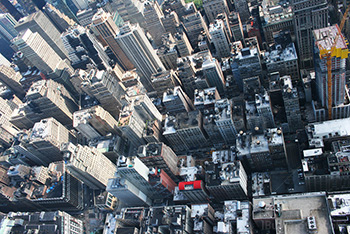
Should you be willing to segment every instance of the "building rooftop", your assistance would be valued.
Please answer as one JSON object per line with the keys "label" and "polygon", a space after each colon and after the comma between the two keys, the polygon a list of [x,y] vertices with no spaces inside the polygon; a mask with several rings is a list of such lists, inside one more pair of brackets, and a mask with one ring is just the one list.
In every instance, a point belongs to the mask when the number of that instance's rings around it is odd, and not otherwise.
{"label": "building rooftop", "polygon": [[233,200],[231,201],[225,201],[224,204],[224,221],[227,222],[235,222],[236,220],[236,233],[251,233],[251,219],[250,214],[251,210],[250,203],[247,201],[239,201]]}
{"label": "building rooftop", "polygon": [[280,78],[283,83],[283,93],[284,97],[289,98],[298,98],[298,92],[296,88],[293,88],[291,77],[288,75],[287,75]]}
{"label": "building rooftop", "polygon": [[216,164],[214,163],[207,163],[205,168],[206,172],[206,185],[209,186],[224,185],[228,185],[234,183],[240,183],[241,177],[240,179],[240,174],[242,165],[240,161],[233,161],[235,162],[223,163]]}
{"label": "building rooftop", "polygon": [[333,233],[332,224],[328,210],[328,206],[325,193],[310,193],[294,195],[285,195],[261,198],[253,198],[253,220],[266,220],[271,219],[275,220],[276,234],[289,234],[296,233],[305,234],[316,231],[320,234],[328,234]]}
{"label": "building rooftop", "polygon": [[194,100],[194,105],[197,106],[203,105],[206,106],[210,105],[215,103],[216,99],[217,92],[216,87],[212,87],[202,90],[200,90],[196,89],[194,95],[195,95]]}
{"label": "building rooftop", "polygon": [[263,0],[261,4],[262,8],[261,9],[260,16],[262,16],[264,20],[263,21],[263,26],[280,23],[285,21],[292,20],[293,16],[292,7],[289,2],[290,1],[270,0]]}
{"label": "building rooftop", "polygon": [[251,144],[250,154],[251,153],[267,152],[269,151],[268,144],[268,139],[263,136],[265,135],[252,135]]}
{"label": "building rooftop", "polygon": [[210,23],[209,27],[209,31],[210,33],[215,31],[220,30],[224,27],[224,22],[221,20],[216,20],[212,23]]}
{"label": "building rooftop", "polygon": [[215,102],[215,113],[216,121],[219,121],[232,119],[232,103],[227,99],[222,99]]}
{"label": "building rooftop", "polygon": [[264,107],[269,107],[270,105],[270,98],[267,92],[265,91],[264,93],[256,94],[255,95],[255,100],[256,106],[257,108]]}
{"label": "building rooftop", "polygon": [[257,114],[257,112],[255,104],[251,103],[252,102],[245,101],[245,105],[246,115],[249,116],[256,116]]}
{"label": "building rooftop", "polygon": [[193,66],[195,69],[195,71],[197,71],[201,70],[204,66],[209,67],[207,66],[211,67],[213,63],[214,59],[211,54],[210,51],[206,50],[207,51],[202,51],[195,54],[190,55],[186,57],[180,58],[178,58],[178,64],[181,64],[185,62],[186,61],[190,61],[190,62]]}
{"label": "building rooftop", "polygon": [[242,164],[241,165],[240,161],[234,161],[236,162],[226,163],[222,164],[222,169],[220,173],[220,177],[222,180],[222,184],[227,184],[240,182],[240,175],[239,175]]}
{"label": "building rooftop", "polygon": [[138,152],[139,157],[149,157],[162,156],[163,150],[163,143],[150,143],[146,145],[144,145],[139,147]]}
{"label": "building rooftop", "polygon": [[349,216],[350,214],[350,205],[349,207],[350,201],[350,194],[348,193],[344,193],[346,194],[332,194],[328,196],[328,200],[330,203],[330,213],[332,217],[337,216]]}
{"label": "building rooftop", "polygon": [[[10,178],[15,179],[18,183],[13,184],[12,188],[16,191],[11,195],[15,199],[22,199],[24,198],[30,200],[56,199],[60,198],[66,194],[63,194],[65,187],[61,184],[65,183],[63,177],[66,171],[64,163],[62,161],[60,162],[51,163],[48,167],[39,166],[41,167],[26,167],[26,171],[17,166],[24,166],[22,165],[17,165],[16,167],[12,167],[8,170],[8,174]],[[19,180],[18,176],[25,176]]]}
{"label": "building rooftop", "polygon": [[245,133],[242,131],[238,136],[236,140],[236,145],[237,155],[248,155],[250,153],[251,141],[251,134],[249,133]]}
{"label": "building rooftop", "polygon": [[348,48],[344,37],[340,31],[338,25],[335,25],[324,28],[318,29],[313,30],[313,34],[316,41],[316,45],[322,54],[322,51],[330,51],[334,43],[335,38],[338,33],[339,33],[339,37],[337,41],[336,48],[337,49],[339,49],[346,50],[346,54],[348,52]]}
{"label": "building rooftop", "polygon": [[287,62],[293,60],[297,60],[298,58],[294,43],[291,43],[284,48],[283,49],[281,45],[276,45],[276,47],[275,49],[270,51],[271,52],[265,52],[264,54],[264,58],[267,65],[274,63]]}
{"label": "building rooftop", "polygon": [[284,144],[283,136],[282,134],[282,130],[279,128],[273,128],[271,129],[266,129],[265,133],[268,140],[268,144],[271,146],[277,145],[281,145]]}
{"label": "building rooftop", "polygon": [[163,102],[169,102],[175,100],[180,94],[181,96],[182,90],[180,86],[176,86],[176,87],[173,88],[175,89],[167,89],[167,91],[163,93]]}
{"label": "building rooftop", "polygon": [[125,106],[119,116],[118,123],[118,127],[128,126],[130,122],[130,120],[134,111],[133,108],[132,109],[130,105],[126,106]]}
{"label": "building rooftop", "polygon": [[322,148],[315,148],[317,149],[313,149],[303,150],[303,156],[306,157],[310,157],[319,156],[323,154]]}
{"label": "building rooftop", "polygon": [[[172,233],[178,233],[175,231],[179,231],[181,234],[181,230],[185,231],[188,228],[190,215],[190,209],[186,206],[163,206],[161,207],[154,207],[150,208],[150,212],[148,218],[149,228],[152,228],[154,230],[158,230],[160,227],[165,228],[171,232]],[[156,233],[157,231],[153,232],[151,233]]]}
{"label": "building rooftop", "polygon": [[262,173],[252,173],[252,196],[255,197],[261,197],[272,194],[271,193],[271,191],[270,182],[271,182],[269,173],[268,172],[264,172]]}
{"label": "building rooftop", "polygon": [[[316,147],[319,147],[323,145],[323,140],[330,138],[341,137],[349,136],[350,134],[350,118],[343,118],[345,119],[340,119],[325,121],[323,122],[311,123],[306,126],[306,130],[308,135],[309,143],[311,145],[316,145]],[[316,143],[319,142],[318,144]]]}
{"label": "building rooftop", "polygon": [[179,175],[184,178],[184,181],[194,181],[198,178],[195,176],[198,174],[199,170],[197,167],[182,167],[181,166]]}
{"label": "building rooftop", "polygon": [[[81,220],[74,218],[68,214],[64,212],[60,211],[44,211],[40,212],[12,212],[8,213],[6,217],[2,220],[0,228],[0,233],[56,233],[65,232],[69,232],[73,230],[72,226],[74,225],[74,231],[79,232],[83,232],[83,224]],[[66,223],[70,223],[67,227],[62,225]]]}
{"label": "building rooftop", "polygon": [[252,58],[253,57],[257,57],[259,56],[259,52],[257,48],[255,47],[250,47],[252,48],[247,47],[245,48],[243,48],[237,51],[236,50],[236,54],[235,58],[239,60],[248,59]]}
{"label": "building rooftop", "polygon": [[42,140],[46,138],[50,133],[53,129],[50,129],[51,122],[55,120],[52,118],[49,119],[44,119],[39,122],[35,123],[33,128],[31,132],[30,139],[31,141]]}
{"label": "building rooftop", "polygon": [[234,152],[230,150],[221,150],[217,151],[213,151],[212,154],[212,161],[215,163],[225,163],[232,162],[234,159]]}
{"label": "building rooftop", "polygon": [[195,111],[179,113],[175,116],[167,116],[165,120],[164,130],[163,134],[167,134],[176,132],[176,130],[190,128],[197,128],[202,120],[202,116],[201,113],[197,110],[193,110]]}

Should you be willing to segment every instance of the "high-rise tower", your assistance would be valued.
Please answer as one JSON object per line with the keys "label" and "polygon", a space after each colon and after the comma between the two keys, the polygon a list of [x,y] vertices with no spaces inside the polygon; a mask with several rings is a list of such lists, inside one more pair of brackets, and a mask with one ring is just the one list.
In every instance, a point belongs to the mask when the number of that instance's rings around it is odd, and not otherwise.
{"label": "high-rise tower", "polygon": [[[328,72],[327,59],[319,57],[324,53],[329,53],[336,37],[338,33],[339,35],[331,60],[332,88],[331,100],[332,104],[332,119],[343,118],[350,117],[350,105],[345,104],[345,97],[348,96],[345,86],[346,65],[346,61],[348,57],[348,51],[347,43],[338,26],[338,25],[328,27],[314,30],[313,34],[315,42],[315,60],[316,84],[318,95],[318,101],[320,102],[322,109],[328,109],[328,100],[329,96],[328,91]],[[325,120],[325,117],[319,118],[316,113],[317,121]]]}
{"label": "high-rise tower", "polygon": [[160,19],[163,15],[163,14],[157,1],[146,1],[144,4],[144,9],[143,14],[146,21],[147,29],[147,30],[151,35],[156,45],[159,46],[162,44],[162,36],[165,32],[165,29],[161,20]]}
{"label": "high-rise tower", "polygon": [[216,20],[210,24],[209,31],[211,39],[215,47],[217,57],[223,58],[224,57],[229,57],[231,53],[230,48],[229,40],[230,40],[226,30],[225,28],[224,21],[219,19]]}
{"label": "high-rise tower", "polygon": [[121,47],[117,41],[116,42],[116,37],[119,31],[119,30],[110,13],[107,13],[101,9],[93,16],[92,20],[92,24],[95,29],[99,32],[103,39],[107,44],[109,46],[113,53],[116,57],[118,61],[116,61],[121,67],[124,70],[129,70],[133,69],[133,65],[129,59],[129,58],[121,48]]}
{"label": "high-rise tower", "polygon": [[11,40],[18,35],[18,33],[15,29],[15,24],[16,26],[17,22],[13,17],[11,14],[7,13],[3,14],[0,14],[0,36],[10,41]]}
{"label": "high-rise tower", "polygon": [[116,165],[112,163],[109,159],[95,148],[86,146],[79,145],[75,145],[71,143],[62,143],[61,146],[61,151],[66,162],[66,166],[72,174],[77,178],[82,181],[92,189],[105,189],[107,185],[109,178],[113,178],[116,170]]}
{"label": "high-rise tower", "polygon": [[293,23],[295,28],[295,32],[296,38],[299,54],[300,64],[302,68],[308,68],[313,66],[313,43],[312,30],[327,27],[328,23],[328,9],[326,0],[317,0],[313,1],[301,0],[292,0],[292,5],[294,14],[294,18]]}
{"label": "high-rise tower", "polygon": [[22,52],[24,57],[28,60],[41,71],[47,74],[54,72],[57,68],[63,66],[67,68],[72,72],[70,65],[65,62],[59,55],[46,41],[38,32],[33,32],[29,29],[25,30],[27,31],[22,31],[13,41],[13,45],[17,50]]}
{"label": "high-rise tower", "polygon": [[117,41],[120,45],[123,50],[130,59],[136,68],[140,75],[140,81],[145,87],[149,92],[153,90],[151,79],[152,74],[165,69],[161,61],[152,47],[141,28],[138,24],[132,25],[127,22],[120,29],[120,31],[117,37]]}
{"label": "high-rise tower", "polygon": [[28,16],[24,17],[18,21],[18,23],[15,27],[18,32],[20,32],[29,29],[34,33],[38,33],[44,40],[58,54],[61,59],[67,58],[67,53],[61,40],[59,31],[46,15],[43,12],[39,11]]}
{"label": "high-rise tower", "polygon": [[229,14],[229,9],[226,0],[204,0],[203,3],[203,7],[210,23],[214,22],[218,14],[223,13]]}

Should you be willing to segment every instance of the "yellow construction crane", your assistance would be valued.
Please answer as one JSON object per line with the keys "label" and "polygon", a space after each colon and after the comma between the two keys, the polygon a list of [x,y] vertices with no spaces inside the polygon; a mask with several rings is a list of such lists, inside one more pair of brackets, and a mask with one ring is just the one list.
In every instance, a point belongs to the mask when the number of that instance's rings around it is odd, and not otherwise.
{"label": "yellow construction crane", "polygon": [[338,39],[344,26],[347,15],[350,9],[350,5],[349,3],[344,14],[341,21],[339,29],[337,33],[334,41],[330,50],[326,50],[320,51],[320,58],[322,59],[326,59],[327,69],[327,75],[328,79],[327,83],[328,93],[328,119],[331,120],[332,118],[332,57],[336,56],[335,51]]}

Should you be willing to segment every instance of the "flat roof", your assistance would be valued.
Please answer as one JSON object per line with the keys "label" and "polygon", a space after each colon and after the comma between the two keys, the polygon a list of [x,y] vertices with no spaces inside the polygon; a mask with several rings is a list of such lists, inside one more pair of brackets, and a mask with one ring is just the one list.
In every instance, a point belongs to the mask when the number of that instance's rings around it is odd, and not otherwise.
{"label": "flat roof", "polygon": [[303,153],[304,157],[318,156],[323,154],[322,148],[315,148],[317,149],[313,149],[303,150]]}
{"label": "flat roof", "polygon": [[327,27],[313,30],[313,34],[316,41],[316,44],[319,50],[331,50],[332,47],[334,43],[336,35],[339,33],[339,36],[336,44],[336,48],[339,49],[347,49],[346,41],[345,40],[338,26],[339,25],[335,25]]}
{"label": "flat roof", "polygon": [[332,120],[321,122],[309,124],[307,127],[310,133],[311,132],[312,134],[312,138],[320,138],[322,139],[324,135],[327,138],[331,136],[349,136],[350,134],[350,118],[343,118],[345,119],[340,119]]}
{"label": "flat roof", "polygon": [[[305,234],[309,233],[307,217],[314,217],[318,234],[327,234],[334,233],[328,209],[327,199],[326,198],[325,193],[319,192],[321,193],[309,193],[293,195],[286,195],[274,196],[263,198],[253,198],[253,219],[266,219],[273,218],[276,222],[276,233],[279,234],[295,234],[293,233]],[[276,210],[275,205],[281,205],[281,215],[278,217]]]}

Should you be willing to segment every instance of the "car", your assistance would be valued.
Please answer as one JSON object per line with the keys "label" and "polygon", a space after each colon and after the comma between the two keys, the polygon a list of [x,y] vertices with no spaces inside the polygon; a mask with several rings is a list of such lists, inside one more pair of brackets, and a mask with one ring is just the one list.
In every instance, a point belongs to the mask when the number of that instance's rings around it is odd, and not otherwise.
{"label": "car", "polygon": [[299,184],[300,185],[304,185],[306,183],[303,181],[299,181],[298,185]]}

